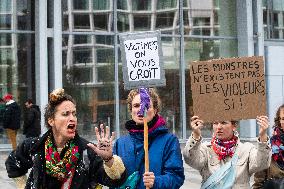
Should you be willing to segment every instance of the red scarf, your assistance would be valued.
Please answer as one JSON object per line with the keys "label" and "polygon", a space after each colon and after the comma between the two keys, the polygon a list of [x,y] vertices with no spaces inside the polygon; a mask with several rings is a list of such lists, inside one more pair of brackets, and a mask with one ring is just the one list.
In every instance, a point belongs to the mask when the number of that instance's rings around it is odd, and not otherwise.
{"label": "red scarf", "polygon": [[218,156],[219,161],[220,160],[223,160],[228,156],[232,157],[234,153],[236,144],[237,144],[238,138],[238,137],[234,135],[232,139],[227,141],[223,141],[216,138],[214,135],[211,141],[212,147],[214,151]]}

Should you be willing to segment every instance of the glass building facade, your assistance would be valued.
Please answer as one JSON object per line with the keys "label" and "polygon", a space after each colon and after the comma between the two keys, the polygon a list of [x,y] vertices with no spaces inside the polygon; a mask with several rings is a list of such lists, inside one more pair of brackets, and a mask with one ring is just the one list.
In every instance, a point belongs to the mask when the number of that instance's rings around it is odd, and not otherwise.
{"label": "glass building facade", "polygon": [[[263,55],[254,48],[252,54],[248,48],[243,47],[242,32],[248,30],[251,17],[253,23],[261,23],[262,28],[256,32],[263,31],[262,40],[270,39],[279,40],[283,39],[284,1],[268,0],[256,3],[260,7],[259,11],[253,7],[253,1],[229,0],[112,0],[0,0],[0,96],[8,92],[12,94],[23,109],[25,99],[32,98],[40,105],[42,112],[47,102],[48,93],[58,87],[62,87],[76,99],[79,125],[79,133],[89,139],[93,139],[93,127],[103,122],[110,126],[112,131],[116,131],[118,136],[125,133],[124,122],[130,118],[126,102],[128,91],[124,90],[122,75],[122,68],[121,55],[119,47],[119,34],[127,32],[160,31],[166,80],[166,87],[156,87],[162,99],[162,109],[160,113],[165,117],[169,130],[174,133],[182,140],[188,138],[190,131],[189,126],[190,116],[192,116],[192,101],[190,87],[189,66],[192,61],[203,60],[224,57],[234,57],[246,55]],[[244,15],[247,25],[243,28],[241,15],[248,10],[252,15]],[[250,45],[255,46],[258,42],[254,35]],[[254,34],[256,29],[251,26]],[[209,128],[206,135],[210,136]]]}

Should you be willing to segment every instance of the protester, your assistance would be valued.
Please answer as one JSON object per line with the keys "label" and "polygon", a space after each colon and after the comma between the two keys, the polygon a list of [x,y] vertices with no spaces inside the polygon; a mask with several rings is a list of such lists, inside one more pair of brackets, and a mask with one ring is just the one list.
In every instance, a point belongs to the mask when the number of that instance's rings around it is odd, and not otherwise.
{"label": "protester", "polygon": [[276,115],[274,119],[274,130],[273,135],[270,140],[272,147],[272,158],[271,163],[269,168],[264,170],[257,173],[255,173],[254,179],[255,183],[253,184],[253,188],[256,189],[267,188],[274,189],[279,188],[284,186],[284,104],[277,109]]}
{"label": "protester", "polygon": [[41,133],[41,124],[40,126],[41,118],[41,114],[39,106],[38,106],[33,103],[32,99],[28,99],[25,103],[26,109],[26,113],[25,111],[23,130],[23,134],[26,135],[26,138],[33,137],[39,137]]}
{"label": "protester", "polygon": [[[125,126],[129,133],[117,140],[114,146],[114,153],[120,156],[124,163],[128,173],[128,181],[131,177],[132,179],[137,172],[137,189],[145,189],[145,187],[159,189],[173,189],[180,188],[184,181],[184,171],[182,157],[179,142],[176,136],[169,133],[165,125],[165,121],[159,113],[160,107],[160,98],[154,89],[149,89],[149,90],[141,88],[141,89],[130,90],[127,101],[128,105],[128,110],[130,111],[132,119],[126,122]],[[145,106],[148,110],[145,119],[147,120],[149,136],[149,172],[145,172],[144,163],[144,151],[143,146],[144,138],[143,115]],[[149,97],[145,101],[145,95]]]}
{"label": "protester", "polygon": [[9,139],[12,145],[12,149],[15,150],[17,145],[17,132],[20,127],[21,114],[21,110],[18,104],[13,100],[13,96],[10,94],[6,94],[3,98],[3,99],[6,103],[6,106],[3,119],[3,128],[6,129],[6,132]]}
{"label": "protester", "polygon": [[201,131],[204,122],[197,116],[193,116],[191,119],[192,134],[189,138],[183,151],[185,162],[190,166],[198,170],[202,177],[202,188],[231,188],[235,189],[244,188],[250,188],[250,177],[252,174],[268,167],[270,163],[271,150],[266,132],[269,125],[268,118],[265,116],[258,116],[256,119],[259,126],[259,135],[256,147],[249,142],[241,143],[237,131],[237,121],[217,121],[213,123],[213,135],[210,143],[201,143],[202,138]]}
{"label": "protester", "polygon": [[[110,136],[108,127],[104,135],[104,127],[100,134],[97,128],[95,129],[98,142],[97,146],[78,136],[77,129],[76,104],[73,98],[69,95],[65,93],[63,89],[56,89],[49,96],[49,101],[45,109],[45,123],[48,130],[41,138],[29,138],[23,141],[23,143],[17,147],[17,150],[12,152],[7,159],[5,163],[7,172],[9,177],[14,179],[18,187],[26,184],[25,189],[32,188],[56,189],[63,188],[84,189],[90,188],[97,183],[109,186],[117,186],[124,182],[126,175],[126,171],[121,158],[112,155],[112,142],[114,138],[114,133]],[[32,168],[27,182],[23,179],[29,168]]]}

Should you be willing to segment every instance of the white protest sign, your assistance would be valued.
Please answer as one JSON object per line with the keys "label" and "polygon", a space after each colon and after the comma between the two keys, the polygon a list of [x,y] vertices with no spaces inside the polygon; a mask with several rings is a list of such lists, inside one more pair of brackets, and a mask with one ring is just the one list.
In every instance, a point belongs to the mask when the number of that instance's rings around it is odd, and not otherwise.
{"label": "white protest sign", "polygon": [[140,33],[122,34],[120,37],[120,44],[122,56],[123,66],[123,77],[126,89],[136,88],[142,86],[144,87],[161,86],[165,85],[165,79],[162,58],[162,52],[161,47],[160,36],[159,32],[148,32],[144,33]]}

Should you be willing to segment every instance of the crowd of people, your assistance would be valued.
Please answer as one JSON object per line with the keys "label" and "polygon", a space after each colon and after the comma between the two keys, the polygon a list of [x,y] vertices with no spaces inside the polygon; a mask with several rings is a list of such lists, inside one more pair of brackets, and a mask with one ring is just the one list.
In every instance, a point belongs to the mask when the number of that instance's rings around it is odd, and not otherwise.
{"label": "crowd of people", "polygon": [[[259,132],[256,144],[241,142],[237,131],[238,125],[238,120],[215,120],[212,124],[212,137],[210,142],[202,142],[202,130],[205,124],[201,117],[195,115],[190,118],[192,132],[182,152],[177,136],[168,131],[165,120],[159,113],[161,109],[161,103],[160,98],[156,90],[152,88],[132,89],[128,95],[127,100],[128,110],[132,118],[125,123],[127,134],[115,140],[115,134],[110,132],[110,128],[101,124],[99,128],[95,128],[95,144],[81,137],[77,132],[78,126],[76,101],[62,89],[56,89],[49,94],[49,100],[44,111],[44,122],[48,132],[41,133],[40,125],[41,115],[40,109],[29,99],[25,102],[26,110],[24,116],[23,132],[27,138],[17,146],[16,141],[17,131],[20,127],[21,112],[18,104],[13,100],[13,96],[8,94],[3,97],[5,104],[3,112],[3,126],[12,145],[13,150],[8,157],[5,163],[8,176],[14,180],[18,188],[81,188],[99,188],[103,185],[117,189],[140,189],[144,188],[167,189],[178,189],[183,185],[185,178],[183,160],[192,168],[198,170],[202,178],[201,189],[234,188],[250,188],[250,178],[254,176],[253,189],[268,188],[279,188],[284,185],[284,105],[279,107],[274,120],[273,134],[270,138],[267,133],[269,127],[269,118],[265,115],[260,115],[256,117]],[[149,170],[146,171],[145,158],[145,148],[144,134],[145,122],[148,127],[148,142]]]}

